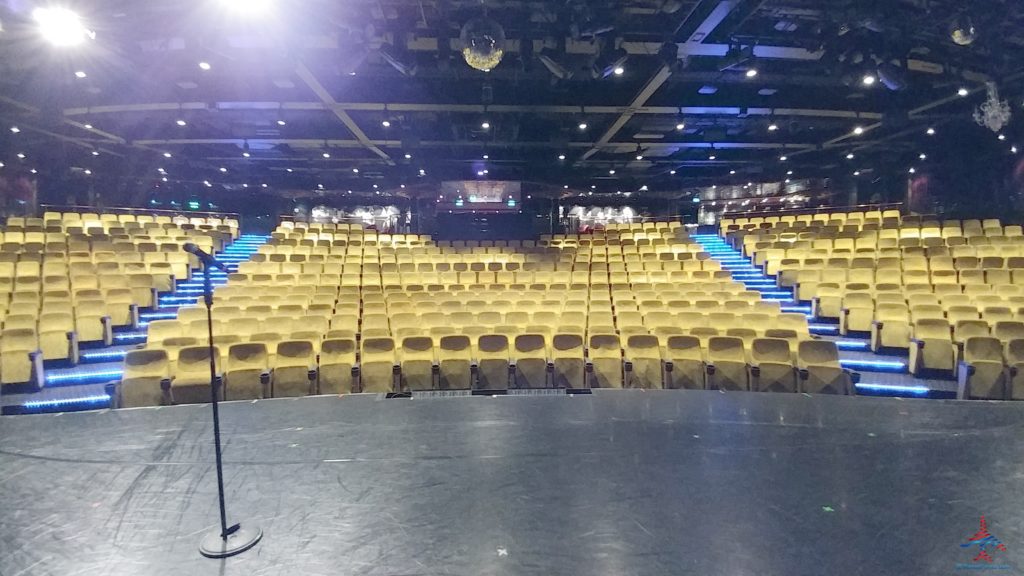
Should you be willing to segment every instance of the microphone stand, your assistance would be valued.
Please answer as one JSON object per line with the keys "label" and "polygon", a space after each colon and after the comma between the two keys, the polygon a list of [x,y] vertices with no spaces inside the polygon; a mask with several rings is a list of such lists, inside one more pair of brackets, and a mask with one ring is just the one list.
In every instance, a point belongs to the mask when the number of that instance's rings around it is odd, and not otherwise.
{"label": "microphone stand", "polygon": [[240,522],[228,527],[227,521],[223,480],[221,439],[218,404],[221,381],[217,373],[216,351],[214,343],[213,321],[212,316],[213,294],[210,275],[211,268],[216,267],[226,272],[227,268],[208,255],[197,250],[201,254],[197,254],[202,265],[204,297],[207,314],[208,340],[208,350],[211,382],[210,386],[213,415],[214,437],[219,505],[220,527],[209,532],[202,538],[199,548],[201,555],[210,558],[224,558],[236,555],[249,549],[259,542],[263,535],[261,528],[242,528]]}

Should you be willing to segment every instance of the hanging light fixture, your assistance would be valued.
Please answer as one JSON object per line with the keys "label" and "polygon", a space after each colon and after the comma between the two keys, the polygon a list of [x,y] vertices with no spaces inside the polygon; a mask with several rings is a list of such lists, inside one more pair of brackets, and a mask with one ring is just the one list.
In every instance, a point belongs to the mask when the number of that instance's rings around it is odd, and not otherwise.
{"label": "hanging light fixture", "polygon": [[498,23],[485,15],[485,16],[469,20],[462,28],[460,37],[463,58],[470,67],[481,71],[488,72],[495,68],[501,61],[504,55],[506,39],[503,27]]}
{"label": "hanging light fixture", "polygon": [[1009,121],[1011,117],[1011,111],[1009,103],[1007,101],[999,99],[998,86],[993,82],[986,82],[987,99],[975,109],[973,117],[977,124],[988,128],[994,132],[1000,131]]}

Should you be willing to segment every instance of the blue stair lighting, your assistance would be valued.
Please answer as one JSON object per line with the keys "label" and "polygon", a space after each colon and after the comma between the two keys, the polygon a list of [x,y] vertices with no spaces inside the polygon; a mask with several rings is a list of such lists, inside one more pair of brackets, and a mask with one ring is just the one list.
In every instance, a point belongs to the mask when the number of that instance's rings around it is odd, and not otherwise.
{"label": "blue stair lighting", "polygon": [[[144,344],[147,338],[146,329],[151,321],[176,318],[179,307],[196,304],[203,292],[203,282],[200,272],[194,271],[193,278],[176,282],[175,292],[159,294],[156,308],[140,311],[139,329],[121,328],[115,329],[112,346],[81,349],[78,364],[69,368],[67,364],[44,367],[44,386],[41,392],[19,395],[15,404],[4,406],[4,413],[39,413],[97,409],[109,406],[111,393],[105,388],[117,382],[123,374],[122,362],[127,352]],[[232,272],[237,271],[239,264],[247,261],[269,240],[269,236],[255,235],[243,235],[215,256]],[[215,270],[211,275],[211,283],[214,288],[226,284],[228,274]]]}

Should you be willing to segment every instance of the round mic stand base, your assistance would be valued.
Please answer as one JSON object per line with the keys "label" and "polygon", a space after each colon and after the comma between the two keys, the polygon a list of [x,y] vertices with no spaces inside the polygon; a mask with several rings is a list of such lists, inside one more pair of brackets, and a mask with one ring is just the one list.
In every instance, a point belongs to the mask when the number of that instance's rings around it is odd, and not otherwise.
{"label": "round mic stand base", "polygon": [[213,529],[204,536],[198,549],[202,555],[209,558],[225,558],[239,554],[255,546],[260,540],[263,534],[261,528],[247,528],[239,527],[225,538],[219,528]]}

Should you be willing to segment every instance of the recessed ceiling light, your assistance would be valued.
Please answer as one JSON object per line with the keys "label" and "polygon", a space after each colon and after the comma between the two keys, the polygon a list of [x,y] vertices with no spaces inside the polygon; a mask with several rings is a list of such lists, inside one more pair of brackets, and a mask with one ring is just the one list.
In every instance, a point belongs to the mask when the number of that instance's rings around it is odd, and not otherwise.
{"label": "recessed ceiling light", "polygon": [[920,160],[925,160],[927,159],[927,155],[925,153],[922,153],[918,155]]}
{"label": "recessed ceiling light", "polygon": [[671,170],[670,173],[670,175],[674,175],[676,174],[676,170]]}
{"label": "recessed ceiling light", "polygon": [[164,182],[168,182],[168,178],[165,176],[160,179]]}
{"label": "recessed ceiling light", "polygon": [[90,124],[85,124],[84,127],[85,129],[92,130],[93,128],[94,127]]}
{"label": "recessed ceiling light", "polygon": [[481,128],[485,130],[486,130],[490,129],[491,125],[486,121],[485,121],[481,123]]}
{"label": "recessed ceiling light", "polygon": [[784,155],[783,155],[779,157],[780,162],[781,161],[787,161],[788,159],[788,157]]}
{"label": "recessed ceiling light", "polygon": [[34,169],[34,168],[29,171],[33,174],[37,174],[37,169]]}
{"label": "recessed ceiling light", "polygon": [[204,180],[203,183],[205,186],[210,187],[213,185],[207,180]]}
{"label": "recessed ceiling light", "polygon": [[329,153],[325,152],[322,155],[323,158],[327,159],[331,157]]}
{"label": "recessed ceiling light", "polygon": [[359,173],[359,169],[357,168],[353,168],[352,171],[354,173]]}
{"label": "recessed ceiling light", "polygon": [[914,167],[910,167],[908,171],[911,175],[912,174],[916,173],[916,171]]}
{"label": "recessed ceiling light", "polygon": [[863,134],[864,130],[864,128],[860,126],[858,126],[853,129],[853,134],[858,135],[859,135]]}
{"label": "recessed ceiling light", "polygon": [[618,67],[614,68],[613,72],[616,76],[620,76],[624,74],[625,70],[623,66],[616,66]]}
{"label": "recessed ceiling light", "polygon": [[158,173],[160,173],[162,174],[166,172],[164,168],[163,169],[162,167],[157,169]]}
{"label": "recessed ceiling light", "polygon": [[277,124],[280,126],[284,126],[288,123],[286,121],[282,120],[277,120]]}
{"label": "recessed ceiling light", "polygon": [[793,173],[793,171],[791,170],[789,171],[787,171],[787,175],[792,175]]}
{"label": "recessed ceiling light", "polygon": [[967,88],[965,87],[960,87],[957,92],[958,96],[963,97],[964,97],[968,96],[969,92]]}
{"label": "recessed ceiling light", "polygon": [[292,168],[288,168],[285,170],[289,173],[292,173],[293,171],[293,169]]}
{"label": "recessed ceiling light", "polygon": [[609,175],[613,175],[617,172],[613,169],[609,170]]}
{"label": "recessed ceiling light", "polygon": [[564,154],[560,154],[558,157],[558,160],[565,160],[566,156]]}
{"label": "recessed ceiling light", "polygon": [[643,154],[641,153],[642,154],[637,154],[635,157],[636,160],[639,161],[643,160],[644,158]]}
{"label": "recessed ceiling light", "polygon": [[926,134],[929,135],[934,135],[936,131],[935,130],[934,128],[930,127],[926,130]]}
{"label": "recessed ceiling light", "polygon": [[685,123],[684,123],[681,122],[676,125],[676,130],[683,130],[685,127]]}
{"label": "recessed ceiling light", "polygon": [[20,128],[16,126],[12,126],[10,129],[11,132],[16,134],[21,132]]}
{"label": "recessed ceiling light", "polygon": [[768,130],[770,131],[774,131],[778,130],[778,125],[774,123],[773,123],[768,126]]}
{"label": "recessed ceiling light", "polygon": [[746,78],[752,78],[757,76],[759,71],[755,68],[750,68],[752,69],[748,69],[745,73]]}
{"label": "recessed ceiling light", "polygon": [[183,127],[187,125],[187,122],[184,120],[180,119],[176,121],[176,123],[177,125]]}
{"label": "recessed ceiling light", "polygon": [[22,159],[22,160],[26,158],[26,155],[23,153],[17,153],[17,158]]}
{"label": "recessed ceiling light", "polygon": [[860,175],[860,171],[856,171],[852,174],[855,176],[859,176]]}
{"label": "recessed ceiling light", "polygon": [[578,125],[578,129],[582,131],[587,129],[588,128],[588,124],[584,122],[582,122]]}
{"label": "recessed ceiling light", "polygon": [[1018,149],[1016,145],[1012,145],[1010,151],[1011,149],[1011,153],[1015,154],[1018,153]]}
{"label": "recessed ceiling light", "polygon": [[268,184],[264,183],[262,183],[261,186],[263,188],[268,188]]}
{"label": "recessed ceiling light", "polygon": [[211,68],[211,66],[208,62],[202,61],[198,63],[199,68],[205,71],[209,71]]}
{"label": "recessed ceiling light", "polygon": [[713,154],[711,154],[710,156],[709,154],[708,160],[716,160],[717,156]]}
{"label": "recessed ceiling light", "polygon": [[381,123],[383,127],[387,128],[391,126],[391,125],[390,121],[386,120],[385,120]]}
{"label": "recessed ceiling light", "polygon": [[591,185],[591,189],[596,189],[596,185]]}
{"label": "recessed ceiling light", "polygon": [[171,158],[172,156],[173,155],[169,152],[166,152],[162,155],[166,158]]}
{"label": "recessed ceiling light", "polygon": [[1001,141],[1005,141],[1006,137],[1005,134],[1000,134],[996,137]]}
{"label": "recessed ceiling light", "polygon": [[785,181],[785,183],[790,183],[790,179],[787,178]]}
{"label": "recessed ceiling light", "polygon": [[242,155],[244,158],[248,158],[251,156],[249,152],[243,152]]}
{"label": "recessed ceiling light", "polygon": [[865,74],[862,79],[862,84],[865,86],[871,86],[876,83],[877,79],[873,74]]}
{"label": "recessed ceiling light", "polygon": [[846,159],[851,160],[855,158],[855,157],[854,153],[851,152],[846,155]]}
{"label": "recessed ceiling light", "polygon": [[568,185],[564,185],[563,188],[564,189],[568,189],[569,187]]}
{"label": "recessed ceiling light", "polygon": [[401,184],[400,187],[400,188],[404,189],[406,186],[405,184]]}
{"label": "recessed ceiling light", "polygon": [[86,175],[92,175],[92,171],[90,169],[86,169],[82,172]]}
{"label": "recessed ceiling light", "polygon": [[83,71],[80,70],[75,72],[75,76],[80,79],[83,79],[87,77],[87,73]]}
{"label": "recessed ceiling light", "polygon": [[485,154],[481,157],[485,160],[487,160],[489,159],[489,155]]}
{"label": "recessed ceiling light", "polygon": [[407,152],[404,156],[407,160],[412,158],[412,155],[408,153]]}
{"label": "recessed ceiling light", "polygon": [[736,171],[734,170],[730,170],[729,174],[731,175],[735,175],[736,173]]}
{"label": "recessed ceiling light", "polygon": [[228,171],[226,167],[220,167],[219,170],[220,172],[225,173]]}
{"label": "recessed ceiling light", "polygon": [[419,171],[419,175],[422,176],[424,176],[426,173],[424,169],[420,169]]}
{"label": "recessed ceiling light", "polygon": [[94,151],[91,151],[91,155],[95,156],[99,156],[100,154],[100,152],[96,150],[92,150]]}

